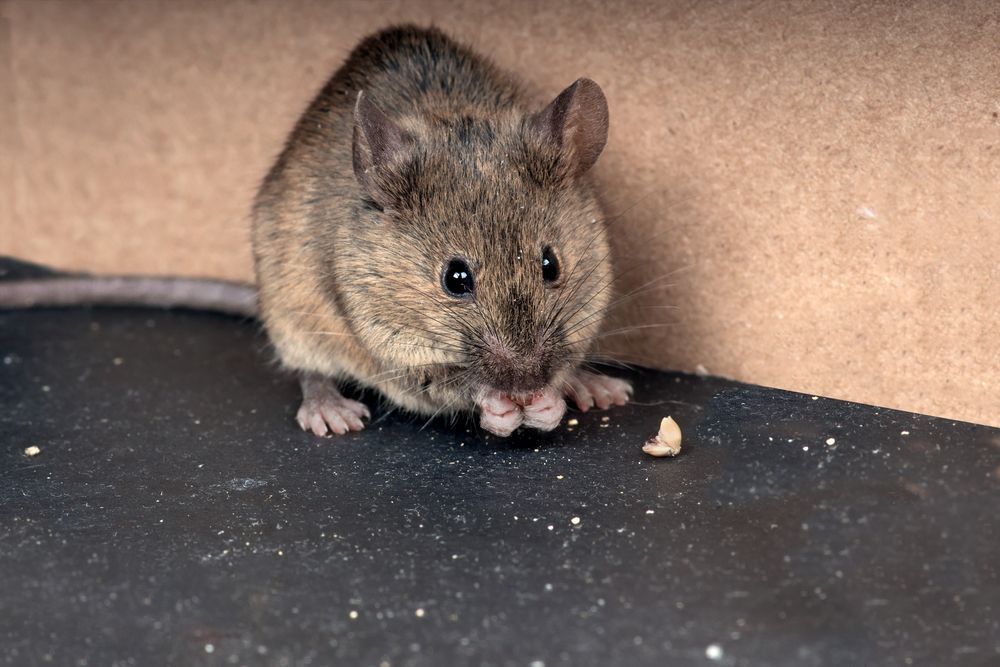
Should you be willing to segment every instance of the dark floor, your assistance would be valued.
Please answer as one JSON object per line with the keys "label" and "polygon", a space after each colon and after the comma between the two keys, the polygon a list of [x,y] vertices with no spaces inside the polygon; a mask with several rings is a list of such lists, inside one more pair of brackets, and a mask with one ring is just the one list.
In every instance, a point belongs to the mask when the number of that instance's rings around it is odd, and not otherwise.
{"label": "dark floor", "polygon": [[[297,386],[274,371],[254,326],[219,316],[130,310],[0,312],[0,662],[12,665],[699,665],[1000,665],[1000,430],[716,380],[649,372],[636,375],[636,403],[624,409],[580,415],[577,428],[497,440],[468,425],[429,424],[379,412],[368,431],[334,440],[314,439],[296,427]],[[678,459],[649,459],[639,447],[668,413],[685,429],[685,449]]]}

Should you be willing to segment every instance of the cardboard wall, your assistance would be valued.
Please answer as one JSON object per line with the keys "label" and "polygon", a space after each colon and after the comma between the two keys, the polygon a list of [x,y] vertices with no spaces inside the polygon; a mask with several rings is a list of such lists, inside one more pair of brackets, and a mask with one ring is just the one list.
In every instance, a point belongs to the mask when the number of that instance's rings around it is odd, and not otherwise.
{"label": "cardboard wall", "polygon": [[100,2],[5,0],[0,5],[0,252],[68,268],[119,273],[195,274],[250,279],[247,212],[255,188],[307,101],[361,36],[392,21],[435,22],[553,95],[582,74],[599,81],[610,100],[611,142],[596,171],[616,220],[613,233],[624,293],[657,279],[650,289],[618,309],[618,323],[650,325],[613,343],[622,358],[668,368],[706,370],[748,381],[1000,426],[1000,5],[990,0],[902,3],[671,1],[326,2]]}

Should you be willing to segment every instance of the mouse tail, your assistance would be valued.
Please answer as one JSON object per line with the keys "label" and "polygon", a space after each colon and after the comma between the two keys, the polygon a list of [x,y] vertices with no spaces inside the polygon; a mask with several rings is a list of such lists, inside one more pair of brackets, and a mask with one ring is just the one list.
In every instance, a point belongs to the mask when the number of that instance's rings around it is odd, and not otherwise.
{"label": "mouse tail", "polygon": [[71,307],[100,306],[175,308],[210,311],[253,318],[257,316],[257,293],[255,287],[249,284],[220,280],[192,278],[153,277],[52,276],[0,281],[0,309],[23,309],[41,307]]}

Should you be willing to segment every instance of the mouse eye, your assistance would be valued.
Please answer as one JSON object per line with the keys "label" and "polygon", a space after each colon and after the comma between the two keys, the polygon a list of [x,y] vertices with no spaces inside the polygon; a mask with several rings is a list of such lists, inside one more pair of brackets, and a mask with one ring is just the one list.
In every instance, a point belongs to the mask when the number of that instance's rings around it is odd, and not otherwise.
{"label": "mouse eye", "polygon": [[550,246],[546,246],[543,251],[542,256],[542,274],[544,282],[553,283],[558,279],[560,274],[560,267],[556,255]]}
{"label": "mouse eye", "polygon": [[474,288],[474,280],[472,272],[466,261],[459,258],[452,258],[444,268],[442,279],[442,285],[446,293],[452,296],[461,298],[473,296]]}

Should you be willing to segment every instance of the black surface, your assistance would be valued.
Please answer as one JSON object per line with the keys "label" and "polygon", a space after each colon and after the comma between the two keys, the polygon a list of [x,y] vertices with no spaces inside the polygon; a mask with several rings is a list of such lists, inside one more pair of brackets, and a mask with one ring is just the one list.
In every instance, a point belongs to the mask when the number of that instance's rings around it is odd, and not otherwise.
{"label": "black surface", "polygon": [[[635,377],[637,405],[579,416],[579,427],[499,441],[469,425],[429,424],[390,414],[361,434],[325,441],[300,432],[293,422],[298,396],[294,381],[276,374],[254,325],[211,315],[124,310],[0,313],[0,655],[4,664],[111,665],[463,665],[1000,665],[998,500],[1000,493],[1000,430],[710,379],[647,372]],[[685,449],[678,459],[649,459],[639,448],[665,414],[672,414],[685,431]],[[722,649],[717,661],[705,654],[711,644]],[[33,444],[43,451],[31,459],[22,451]]]}

